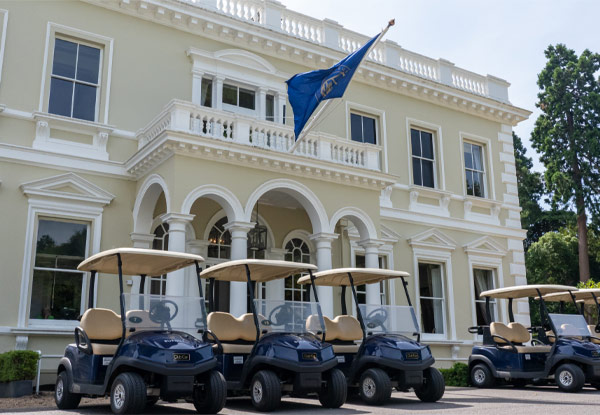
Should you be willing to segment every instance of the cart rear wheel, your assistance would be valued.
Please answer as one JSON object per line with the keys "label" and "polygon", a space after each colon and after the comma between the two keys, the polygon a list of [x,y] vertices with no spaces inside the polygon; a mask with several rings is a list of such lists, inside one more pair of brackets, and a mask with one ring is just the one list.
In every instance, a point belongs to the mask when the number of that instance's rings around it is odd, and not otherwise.
{"label": "cart rear wheel", "polygon": [[326,386],[324,386],[318,394],[320,403],[326,408],[338,408],[345,403],[347,395],[347,385],[345,376],[341,370],[334,368],[327,373],[325,378],[326,382]]}
{"label": "cart rear wheel", "polygon": [[363,401],[370,405],[383,405],[391,396],[391,392],[392,390],[390,378],[384,370],[377,368],[372,368],[367,370],[361,375],[359,383],[360,387],[360,396]]}
{"label": "cart rear wheel", "polygon": [[252,403],[257,410],[264,412],[269,412],[274,410],[279,406],[281,399],[281,385],[278,376],[273,372],[269,370],[260,370],[253,377],[250,386],[250,392]]}
{"label": "cart rear wheel", "polygon": [[69,391],[70,386],[68,378],[68,375],[66,371],[61,371],[58,375],[55,387],[55,393],[54,395],[56,404],[59,409],[76,409],[80,402],[81,398],[80,394],[73,393]]}
{"label": "cart rear wheel", "polygon": [[585,374],[579,366],[573,364],[567,363],[568,364],[563,364],[558,367],[555,372],[555,380],[558,386],[562,391],[567,392],[576,392],[580,391],[583,387],[585,382]]}
{"label": "cart rear wheel", "polygon": [[208,378],[203,388],[196,388],[194,391],[193,400],[194,406],[199,413],[210,414],[218,413],[225,405],[227,396],[227,386],[225,378],[220,372],[214,370],[209,373]]}
{"label": "cart rear wheel", "polygon": [[424,382],[422,386],[415,388],[415,393],[420,400],[424,402],[436,402],[443,397],[445,390],[445,382],[443,376],[438,369],[431,367],[424,371]]}
{"label": "cart rear wheel", "polygon": [[493,387],[495,383],[495,379],[492,374],[488,366],[484,364],[477,364],[471,368],[470,375],[471,384],[476,387],[481,388],[489,388]]}
{"label": "cart rear wheel", "polygon": [[146,386],[143,378],[139,374],[132,372],[126,372],[118,375],[113,382],[111,388],[110,403],[113,413],[118,414],[133,413],[133,414],[142,412],[145,407],[147,399],[146,392]]}

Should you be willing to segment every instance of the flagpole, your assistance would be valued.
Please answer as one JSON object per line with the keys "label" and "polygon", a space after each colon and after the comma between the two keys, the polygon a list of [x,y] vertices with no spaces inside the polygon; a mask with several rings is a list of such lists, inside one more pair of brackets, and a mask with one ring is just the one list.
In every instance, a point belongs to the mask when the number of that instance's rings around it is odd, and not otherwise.
{"label": "flagpole", "polygon": [[[301,132],[299,136],[289,150],[290,153],[293,153],[301,140],[305,137],[312,128],[316,120],[332,102],[332,99],[328,99],[325,103],[309,123]],[[395,19],[391,19],[371,46],[357,66],[358,67],[364,58],[367,57],[376,46],[384,35],[386,34],[390,27],[395,24]]]}

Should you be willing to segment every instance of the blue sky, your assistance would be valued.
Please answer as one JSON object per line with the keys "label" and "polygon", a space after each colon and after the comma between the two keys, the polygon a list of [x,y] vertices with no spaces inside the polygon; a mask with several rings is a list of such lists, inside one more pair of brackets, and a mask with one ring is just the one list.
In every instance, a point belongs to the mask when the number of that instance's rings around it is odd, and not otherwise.
{"label": "blue sky", "polygon": [[529,138],[539,112],[535,106],[538,90],[537,75],[545,65],[544,49],[550,44],[564,43],[579,54],[586,48],[600,54],[600,0],[498,0],[493,2],[486,0],[334,0],[280,0],[288,8],[320,19],[327,18],[337,21],[345,27],[367,35],[375,35],[391,17],[396,19],[396,26],[390,29],[385,37],[395,41],[404,48],[435,58],[445,58],[458,66],[484,75],[490,74],[510,81],[509,98],[514,105],[533,111],[529,120],[520,123],[514,130],[529,147],[528,154],[534,158],[536,170],[543,170],[529,144]]}

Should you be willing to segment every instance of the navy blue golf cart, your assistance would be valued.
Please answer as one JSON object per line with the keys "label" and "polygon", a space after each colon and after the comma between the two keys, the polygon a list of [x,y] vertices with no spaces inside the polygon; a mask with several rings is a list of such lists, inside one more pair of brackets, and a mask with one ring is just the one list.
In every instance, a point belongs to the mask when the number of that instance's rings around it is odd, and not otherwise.
{"label": "navy blue golf cart", "polygon": [[[215,281],[246,282],[251,312],[238,317],[222,312],[211,312],[208,317],[208,328],[205,339],[213,341],[220,369],[226,378],[228,390],[233,395],[250,395],[254,407],[261,411],[272,411],[279,406],[282,394],[297,396],[317,394],[322,405],[329,408],[338,408],[345,402],[347,390],[343,373],[335,367],[337,363],[332,347],[322,342],[324,324],[316,290],[313,290],[315,300],[301,302],[278,300],[255,299],[255,285],[305,272],[311,273],[316,269],[315,265],[282,261],[246,259],[227,262],[205,269],[200,276],[211,280],[210,287],[215,287]],[[306,327],[307,318],[313,322],[310,332]]]}
{"label": "navy blue golf cart", "polygon": [[[557,285],[527,285],[503,288],[481,292],[480,297],[485,299],[485,318],[489,325],[471,327],[468,331],[482,335],[483,344],[474,346],[469,361],[469,365],[472,385],[479,387],[493,387],[498,379],[506,380],[518,386],[523,386],[529,383],[545,382],[553,379],[561,390],[567,392],[577,392],[583,387],[586,380],[590,382],[600,378],[600,352],[597,346],[590,342],[580,340],[591,335],[583,316],[554,313],[549,313],[543,297],[549,294],[561,292],[576,292],[577,288]],[[514,321],[512,305],[514,299],[531,298],[539,299],[541,326],[528,328]],[[508,309],[509,325],[494,321],[497,317],[492,313],[491,301],[494,299],[508,299]],[[532,339],[531,333],[538,336]],[[526,345],[530,340],[532,345]]]}
{"label": "navy blue golf cart", "polygon": [[[357,388],[363,401],[371,405],[382,405],[390,398],[393,386],[402,392],[413,388],[418,398],[426,402],[435,402],[443,396],[445,389],[444,379],[440,372],[432,366],[435,360],[428,345],[421,344],[418,324],[408,291],[406,278],[410,274],[400,271],[363,268],[345,268],[319,272],[314,275],[312,286],[341,286],[341,315],[332,320],[325,318],[325,340],[332,344],[339,363],[338,367],[345,373],[349,388]],[[390,278],[401,278],[407,302],[407,306],[359,304],[355,286],[365,284],[377,284]],[[345,289],[350,286],[356,307],[357,318],[347,314]],[[298,281],[302,284],[311,283],[311,279],[305,276]],[[361,340],[360,345],[355,342]]]}
{"label": "navy blue golf cart", "polygon": [[[89,287],[88,308],[81,318],[79,327],[75,328],[75,343],[68,345],[59,364],[55,393],[56,404],[61,409],[75,409],[83,396],[100,397],[109,395],[111,408],[114,413],[139,413],[160,399],[171,401],[183,398],[194,403],[200,413],[218,413],[226,402],[226,384],[222,375],[215,369],[217,362],[210,345],[198,339],[206,327],[205,306],[201,291],[199,296],[182,297],[142,294],[146,276],[159,276],[194,264],[199,275],[199,262],[204,260],[200,256],[175,252],[130,248],[118,248],[99,253],[82,262],[77,269],[91,272]],[[118,274],[120,294],[120,316],[110,309],[93,308],[96,273]],[[140,293],[123,293],[123,275],[141,275]]]}

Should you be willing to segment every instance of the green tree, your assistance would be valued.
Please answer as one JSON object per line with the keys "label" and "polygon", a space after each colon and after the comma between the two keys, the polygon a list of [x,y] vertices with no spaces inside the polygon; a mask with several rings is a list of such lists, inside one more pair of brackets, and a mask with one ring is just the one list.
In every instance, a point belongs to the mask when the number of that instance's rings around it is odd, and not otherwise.
{"label": "green tree", "polygon": [[568,228],[564,228],[559,232],[549,232],[545,234],[536,242],[531,245],[526,256],[526,263],[528,282],[531,284],[544,284],[575,285],[578,283],[578,262],[577,258],[578,242],[575,232]]}
{"label": "green tree", "polygon": [[590,276],[587,230],[587,220],[586,209],[595,214],[600,210],[600,88],[600,80],[595,78],[595,74],[600,68],[600,55],[593,53],[586,49],[580,56],[563,44],[547,47],[545,55],[548,60],[545,67],[538,76],[538,85],[541,91],[538,95],[539,102],[535,105],[543,112],[538,118],[532,136],[532,146],[542,154],[540,158],[546,167],[545,178],[546,185],[553,195],[555,201],[567,206],[574,206],[577,216],[579,273],[579,280],[586,281]]}

